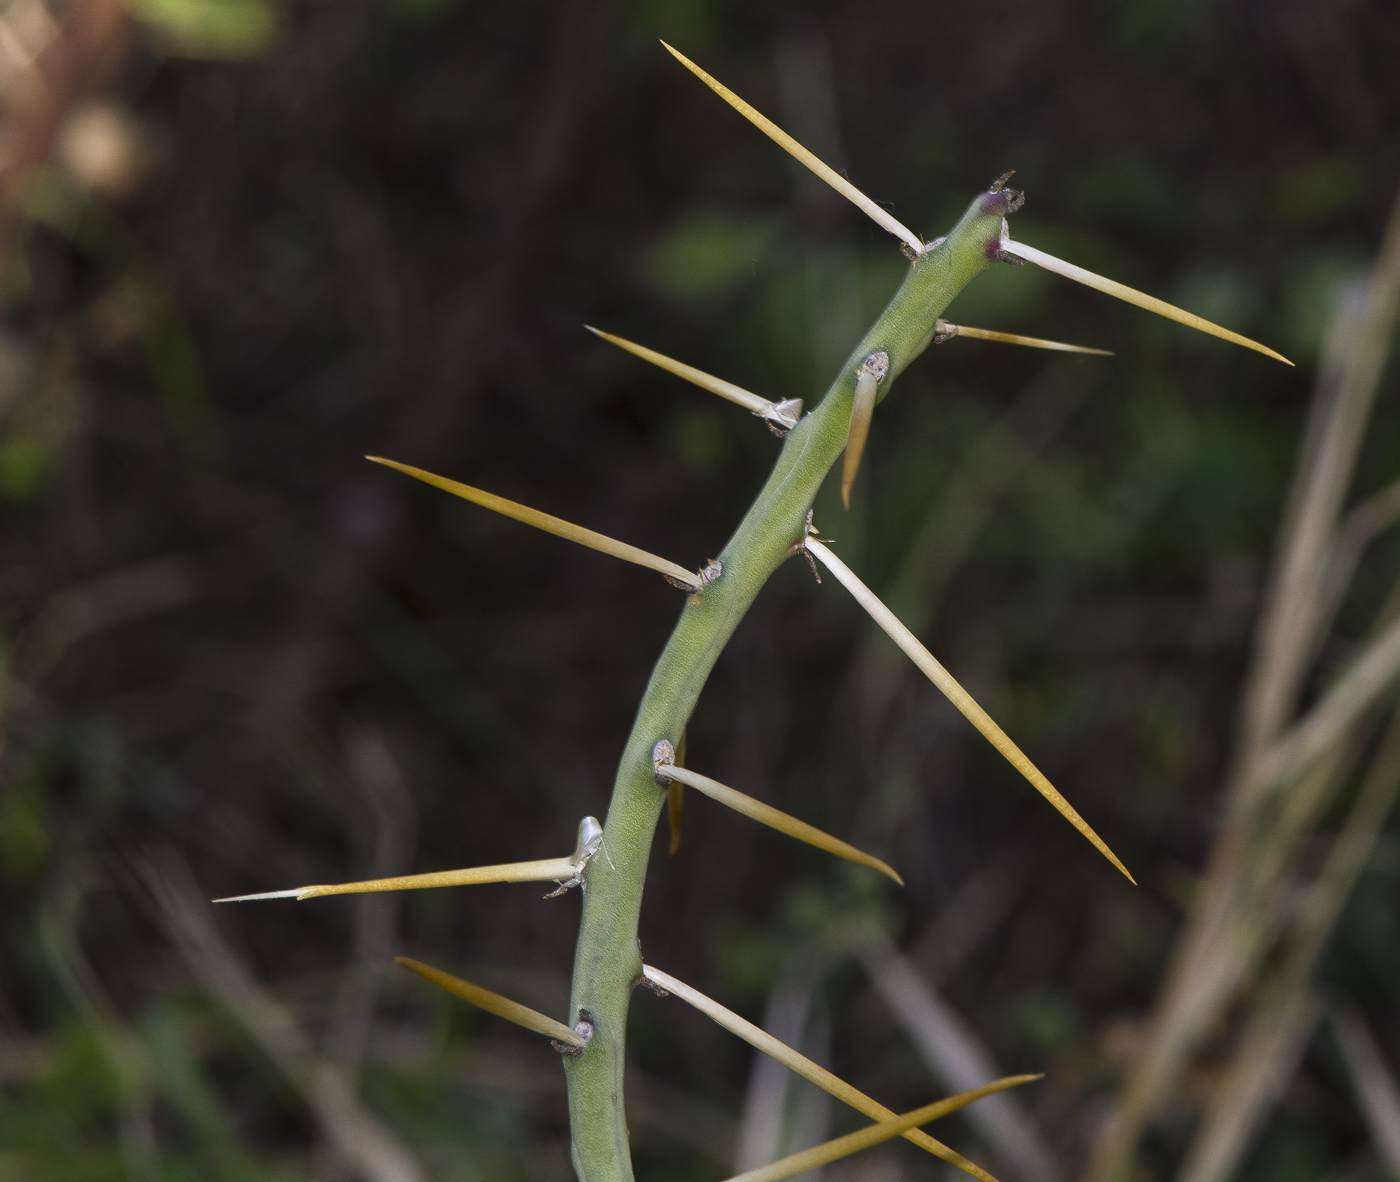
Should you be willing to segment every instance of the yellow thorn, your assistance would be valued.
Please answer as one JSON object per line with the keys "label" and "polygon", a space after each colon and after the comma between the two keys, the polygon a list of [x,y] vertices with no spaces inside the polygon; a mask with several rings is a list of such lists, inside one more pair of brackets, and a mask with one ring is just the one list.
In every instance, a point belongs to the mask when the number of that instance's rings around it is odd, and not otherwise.
{"label": "yellow thorn", "polygon": [[743,407],[758,417],[765,419],[784,429],[789,429],[796,425],[801,409],[801,402],[797,399],[795,414],[790,403],[776,403],[651,349],[584,324],[586,329],[601,338],[697,386]]}
{"label": "yellow thorn", "polygon": [[884,1121],[732,1177],[728,1182],[778,1182],[809,1170],[821,1167],[901,1135],[912,1129],[952,1113],[980,1099],[1041,1078],[1043,1075],[1021,1075],[1004,1078],[914,1110],[895,1119]]}
{"label": "yellow thorn", "polygon": [[1034,263],[1048,270],[1187,326],[1258,352],[1290,366],[1294,364],[1280,354],[1252,340],[1158,299],[1059,259],[1028,245],[1010,240],[1004,219],[1001,247],[1006,252]]}
{"label": "yellow thorn", "polygon": [[873,413],[878,382],[872,375],[862,372],[857,376],[847,440],[844,454],[841,487],[843,503],[848,509],[851,490],[859,468]]}
{"label": "yellow thorn", "polygon": [[707,580],[675,563],[586,528],[473,487],[436,475],[406,464],[376,456],[365,456],[368,460],[394,469],[476,504],[544,531],[618,558],[652,569],[693,590],[699,590]]}
{"label": "yellow thorn", "polygon": [[453,870],[338,884],[314,885],[289,890],[215,899],[215,903],[294,898],[300,901],[324,896],[497,883],[564,881],[576,875],[576,863],[570,858],[551,859]]}
{"label": "yellow thorn", "polygon": [[876,400],[877,389],[889,370],[889,356],[881,350],[866,357],[857,373],[844,457],[841,490],[844,505],[849,508],[850,492],[859,468]]}
{"label": "yellow thorn", "polygon": [[810,170],[854,204],[886,230],[908,244],[916,255],[923,253],[924,245],[922,239],[754,108],[663,40],[662,45],[685,66],[739,113]]}
{"label": "yellow thorn", "polygon": [[805,548],[820,560],[852,594],[867,612],[949,700],[1066,819],[1131,881],[1135,880],[1118,858],[1069,803],[991,718],[917,639],[860,579],[820,541],[809,537]]}
{"label": "yellow thorn", "polygon": [[952,324],[938,320],[936,333],[1011,344],[1048,350],[1094,355],[1113,356],[1114,352],[1104,349],[1074,345],[1037,338]]}
{"label": "yellow thorn", "polygon": [[[779,1062],[803,1078],[874,1120],[885,1121],[896,1119],[896,1114],[840,1078],[707,996],[666,973],[645,964],[642,971],[645,978],[666,991],[672,993],[760,1051]],[[912,1129],[901,1134],[907,1140],[984,1182],[996,1182],[992,1175],[921,1130]]]}
{"label": "yellow thorn", "polygon": [[480,1008],[530,1030],[549,1036],[557,1041],[580,1049],[586,1045],[587,1040],[566,1025],[512,1000],[411,958],[399,956],[396,962],[458,997]]}
{"label": "yellow thorn", "polygon": [[779,810],[698,773],[672,765],[662,765],[657,774],[690,787],[758,822],[834,855],[876,870],[903,886],[903,880],[887,863],[857,848]]}

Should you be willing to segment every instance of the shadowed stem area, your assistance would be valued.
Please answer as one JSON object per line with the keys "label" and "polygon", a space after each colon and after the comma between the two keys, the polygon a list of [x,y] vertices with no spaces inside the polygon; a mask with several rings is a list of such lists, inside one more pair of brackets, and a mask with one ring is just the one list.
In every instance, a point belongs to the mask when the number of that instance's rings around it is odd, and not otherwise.
{"label": "shadowed stem area", "polygon": [[581,1182],[631,1182],[632,1172],[623,1099],[626,1018],[630,994],[643,969],[636,932],[649,852],[667,790],[655,781],[652,750],[661,738],[677,744],[715,661],[765,582],[805,538],[806,515],[826,474],[845,448],[858,369],[871,353],[887,353],[890,369],[876,396],[882,399],[900,372],[930,344],[939,315],[970,280],[997,261],[1002,219],[1015,205],[1014,190],[980,194],[944,241],[919,256],[886,309],[850,357],[818,406],[790,432],[772,474],[721,555],[722,575],[691,598],[653,671],[619,767],[604,828],[608,857],[594,859],[588,868],[571,995],[572,1022],[586,1012],[594,1032],[582,1054],[565,1058],[574,1164]]}

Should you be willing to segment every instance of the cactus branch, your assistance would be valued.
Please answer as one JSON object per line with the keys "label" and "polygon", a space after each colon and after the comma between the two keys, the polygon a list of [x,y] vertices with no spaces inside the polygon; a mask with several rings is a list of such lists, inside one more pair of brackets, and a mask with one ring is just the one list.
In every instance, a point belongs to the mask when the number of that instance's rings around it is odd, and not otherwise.
{"label": "cactus branch", "polygon": [[769,577],[787,559],[802,550],[808,512],[821,484],[846,447],[858,372],[872,354],[885,353],[889,368],[875,395],[878,403],[901,373],[930,344],[938,316],[965,285],[995,263],[1002,219],[1020,197],[1009,190],[977,196],[961,220],[937,247],[919,254],[882,315],[857,345],[821,402],[788,433],[772,474],[719,557],[724,572],[688,603],[653,671],[620,764],[606,821],[608,859],[594,859],[588,866],[574,970],[571,1017],[586,1009],[594,1025],[594,1036],[581,1056],[565,1059],[575,1166],[581,1182],[630,1182],[632,1174],[623,1099],[624,1039],[629,993],[643,970],[637,942],[637,924],[653,835],[668,793],[656,782],[652,751],[659,739],[677,743],[718,655]]}

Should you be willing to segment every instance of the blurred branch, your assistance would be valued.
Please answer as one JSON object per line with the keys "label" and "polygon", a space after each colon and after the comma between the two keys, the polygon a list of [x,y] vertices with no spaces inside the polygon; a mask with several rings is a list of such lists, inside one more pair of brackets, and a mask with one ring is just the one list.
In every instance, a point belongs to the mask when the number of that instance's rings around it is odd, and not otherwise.
{"label": "blurred branch", "polygon": [[[332,1005],[335,1033],[330,1050],[348,1081],[356,1080],[372,1020],[377,993],[395,953],[395,925],[401,897],[393,893],[358,895],[355,906],[353,963],[342,977]],[[367,814],[359,825],[359,844],[370,847],[367,878],[385,878],[405,872],[412,858],[416,826],[413,802],[395,758],[380,734],[369,728],[348,735],[346,757],[352,779],[365,799]]]}
{"label": "blurred branch", "polygon": [[146,1182],[161,1176],[160,1156],[152,1115],[151,1066],[139,1039],[123,1022],[82,949],[79,937],[81,915],[91,883],[91,867],[72,857],[60,863],[52,873],[37,914],[38,941],[50,969],[64,993],[99,1046],[113,1076],[118,1108],[118,1141],[127,1172],[133,1182]]}
{"label": "blurred branch", "polygon": [[[1010,408],[985,429],[969,447],[917,527],[883,599],[915,635],[924,635],[934,622],[941,602],[1006,493],[1022,478],[1088,396],[1085,382],[1062,381],[1052,369],[1022,392]],[[874,737],[886,719],[907,666],[876,632],[869,632],[853,664],[847,687],[837,701],[849,700],[845,695],[858,692],[863,734]]]}
{"label": "blurred branch", "polygon": [[[745,1093],[733,1164],[735,1173],[744,1173],[824,1141],[830,1120],[831,1098],[827,1093],[793,1075],[786,1065],[765,1054],[755,1052]],[[775,1037],[823,1066],[830,1063],[830,1028],[819,992],[832,961],[818,952],[800,958],[779,978],[771,989],[762,1027]]]}
{"label": "blurred branch", "polygon": [[[935,1077],[952,1092],[965,1092],[1001,1077],[988,1050],[967,1023],[946,1003],[909,960],[884,940],[861,956],[876,992],[885,1001]],[[1058,1176],[1053,1155],[1023,1107],[1009,1095],[998,1095],[989,1097],[967,1110],[967,1117],[1009,1169],[1008,1173],[1027,1182],[1054,1182]]]}
{"label": "blurred branch", "polygon": [[172,854],[161,861],[146,860],[137,867],[154,901],[153,915],[206,989],[229,1009],[302,1097],[337,1156],[366,1182],[423,1182],[425,1174],[409,1152],[380,1120],[359,1102],[341,1069],[315,1053],[308,1037],[291,1013],[258,984],[219,932],[187,866]]}
{"label": "blurred branch", "polygon": [[489,257],[473,259],[463,272],[474,276],[465,286],[439,300],[436,351],[425,396],[413,413],[402,416],[401,449],[426,461],[442,453],[498,350],[527,269],[522,265],[540,245],[540,218],[566,177],[580,138],[599,33],[611,7],[610,0],[578,0],[562,7],[549,62],[530,121],[515,141],[521,145],[519,157],[503,168],[489,200]]}
{"label": "blurred branch", "polygon": [[4,148],[0,155],[0,195],[8,204],[16,201],[31,171],[49,161],[60,131],[74,104],[92,89],[110,65],[124,26],[124,0],[75,0],[66,7],[60,32],[24,75],[13,97],[14,107],[9,116]]}
{"label": "blurred branch", "polygon": [[1296,708],[1319,629],[1322,586],[1342,504],[1351,485],[1357,456],[1400,313],[1400,201],[1398,197],[1384,232],[1378,258],[1363,289],[1350,291],[1339,304],[1319,371],[1311,421],[1285,519],[1281,545],[1258,628],[1252,665],[1242,698],[1237,773],[1227,793],[1233,810],[1249,805],[1248,777],[1242,774],[1277,737]]}
{"label": "blurred branch", "polygon": [[103,573],[97,577],[53,593],[42,603],[32,622],[18,637],[14,662],[16,675],[32,686],[43,680],[79,642],[108,628],[189,602],[198,591],[194,570],[183,556],[169,555]]}
{"label": "blurred branch", "polygon": [[[1400,201],[1396,198],[1369,281],[1347,293],[1338,305],[1316,382],[1310,418],[1242,697],[1234,763],[1225,786],[1226,820],[1213,848],[1197,906],[1177,940],[1147,1038],[1100,1138],[1090,1170],[1089,1182],[1114,1182],[1129,1170],[1139,1137],[1168,1097],[1190,1057],[1268,947],[1269,910],[1307,832],[1344,783],[1370,728],[1369,714],[1400,670],[1400,626],[1387,605],[1349,669],[1300,719],[1295,719],[1305,684],[1343,591],[1329,581],[1330,560],[1338,553],[1338,523],[1400,311]],[[1303,1022],[1302,983],[1246,1039],[1256,1070],[1284,1055],[1289,1021]],[[1246,1080],[1243,1066],[1236,1089],[1241,1117],[1231,1131],[1222,1122],[1210,1153],[1229,1160],[1233,1143],[1253,1129],[1251,1112],[1264,1103],[1268,1090]],[[1384,516],[1378,508],[1360,521]],[[1217,1105],[1211,1119],[1225,1121]]]}
{"label": "blurred branch", "polygon": [[1386,1065],[1362,1015],[1353,1007],[1333,1009],[1329,1016],[1344,1063],[1351,1077],[1372,1142],[1391,1178],[1400,1178],[1400,1085]]}
{"label": "blurred branch", "polygon": [[1333,840],[1325,864],[1308,891],[1305,904],[1287,935],[1281,968],[1271,976],[1261,997],[1252,1008],[1239,1051],[1208,1107],[1206,1119],[1179,1175],[1179,1182],[1219,1182],[1233,1174],[1260,1123],[1292,1077],[1299,1055],[1321,1011],[1310,986],[1316,964],[1358,877],[1364,869],[1400,789],[1400,713],[1396,711],[1337,837]]}
{"label": "blurred branch", "polygon": [[1325,595],[1324,621],[1330,625],[1352,580],[1356,567],[1368,545],[1400,520],[1400,479],[1397,479],[1350,510],[1341,523],[1329,562]]}

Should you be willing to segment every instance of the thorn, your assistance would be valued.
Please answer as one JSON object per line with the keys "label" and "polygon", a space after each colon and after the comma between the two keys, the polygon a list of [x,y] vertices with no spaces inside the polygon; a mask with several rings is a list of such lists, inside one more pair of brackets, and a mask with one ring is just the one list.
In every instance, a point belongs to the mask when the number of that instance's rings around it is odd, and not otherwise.
{"label": "thorn", "polygon": [[967,692],[869,588],[836,556],[815,538],[809,538],[806,545],[877,623],[949,700],[1058,811],[1118,869],[1131,881],[1136,881],[1115,854],[1069,803]]}
{"label": "thorn", "polygon": [[903,887],[903,879],[885,862],[788,814],[707,777],[664,761],[658,762],[654,753],[654,765],[664,768],[668,782],[681,783],[760,823],[831,854],[878,871]]}
{"label": "thorn", "polygon": [[856,382],[843,466],[841,490],[844,505],[849,508],[850,492],[859,468],[873,413],[878,385],[884,380],[889,368],[889,357],[883,350],[868,355],[857,373]]}
{"label": "thorn", "polygon": [[[643,965],[643,974],[649,981],[673,994],[746,1042],[844,1103],[876,1121],[896,1120],[896,1114],[842,1079],[715,1001],[672,976],[649,965]],[[992,1175],[921,1130],[911,1129],[902,1134],[907,1140],[984,1182],[996,1182]],[[1012,1077],[1018,1080],[1035,1077]]]}
{"label": "thorn", "polygon": [[775,434],[783,435],[798,423],[803,405],[802,399],[790,399],[775,403],[736,385],[675,360],[656,351],[585,324],[588,331],[636,356],[701,388],[743,407],[764,420]]}
{"label": "thorn", "polygon": [[1010,239],[1007,224],[1003,218],[999,256],[1007,255],[1035,263],[1043,268],[1187,326],[1260,353],[1292,367],[1292,362],[1278,353],[1250,339],[1161,300],[1062,260],[1030,246]]}
{"label": "thorn", "polygon": [[934,344],[941,344],[958,336],[1056,351],[1093,355],[1114,356],[1112,351],[1097,348],[1067,344],[1044,339],[950,324],[942,320],[937,320],[933,340]]}
{"label": "thorn", "polygon": [[211,900],[214,904],[250,901],[258,901],[291,898],[299,899],[303,891],[311,888],[295,888],[287,890],[267,892],[220,898]]}
{"label": "thorn", "polygon": [[925,252],[925,245],[922,239],[762,114],[663,40],[662,45],[687,68],[739,113],[791,155],[858,207],[884,229],[902,240],[914,253],[913,258]]}
{"label": "thorn", "polygon": [[559,881],[576,873],[574,858],[552,859],[443,871],[338,884],[321,884],[281,891],[225,898],[213,902],[230,902],[290,898],[300,901],[332,895],[386,892],[390,891],[501,883]]}
{"label": "thorn", "polygon": [[827,1165],[904,1134],[912,1129],[952,1113],[980,1099],[1043,1077],[1039,1075],[1023,1075],[1005,1078],[916,1109],[890,1120],[882,1120],[871,1126],[784,1157],[768,1164],[733,1176],[727,1182],[778,1182]]}
{"label": "thorn", "polygon": [[484,491],[403,463],[376,456],[365,456],[367,460],[392,468],[461,498],[523,523],[598,551],[659,572],[675,585],[691,591],[699,590],[704,584],[701,577],[670,561],[597,532]]}
{"label": "thorn", "polygon": [[548,1036],[576,1052],[581,1051],[587,1042],[587,1037],[581,1032],[521,1004],[448,973],[411,958],[399,956],[395,958],[397,963],[450,993],[478,1007],[523,1027]]}

